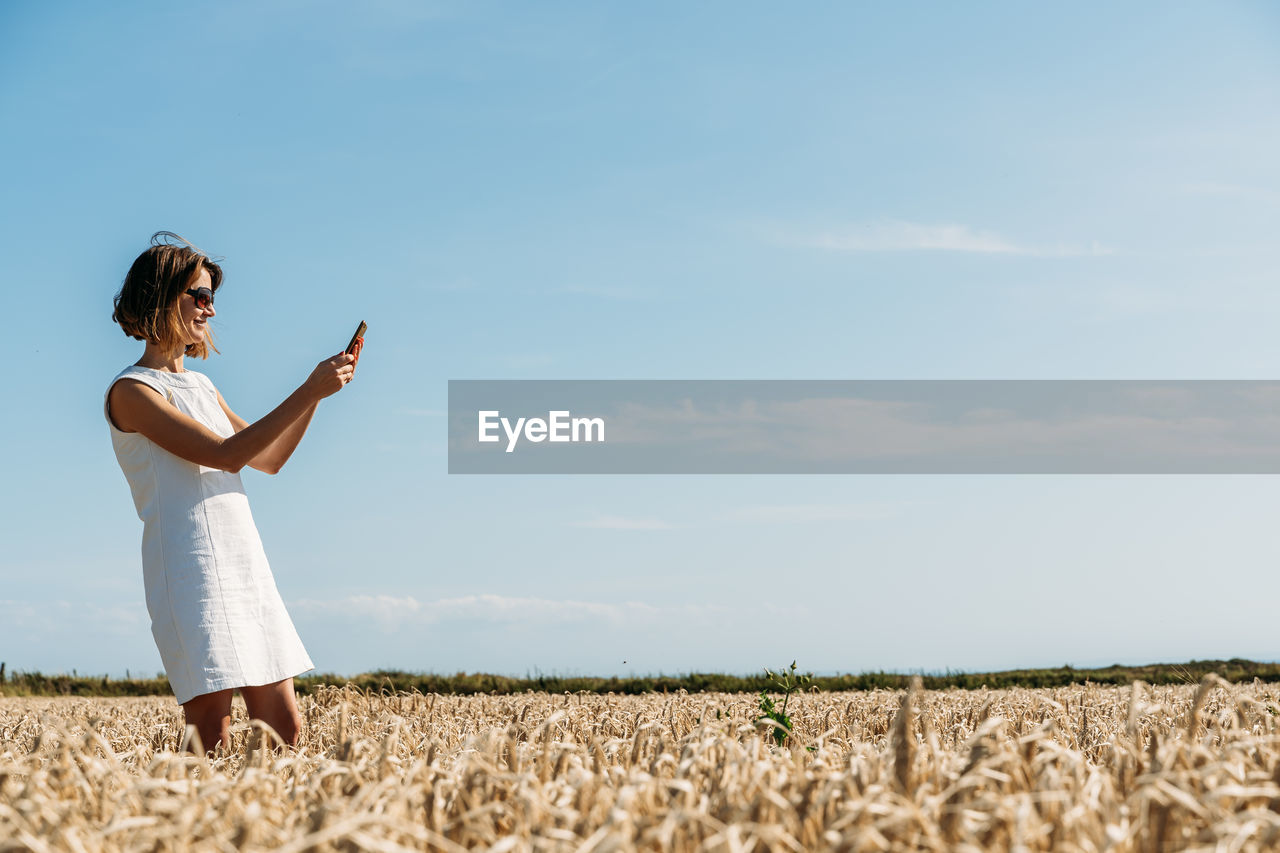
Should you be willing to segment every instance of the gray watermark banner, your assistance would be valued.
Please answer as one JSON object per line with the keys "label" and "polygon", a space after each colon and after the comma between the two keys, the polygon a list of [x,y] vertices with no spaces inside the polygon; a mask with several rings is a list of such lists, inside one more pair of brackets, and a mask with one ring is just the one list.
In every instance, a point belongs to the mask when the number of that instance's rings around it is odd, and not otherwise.
{"label": "gray watermark banner", "polygon": [[449,473],[464,474],[1280,474],[1280,381],[1178,380],[453,380],[449,382]]}

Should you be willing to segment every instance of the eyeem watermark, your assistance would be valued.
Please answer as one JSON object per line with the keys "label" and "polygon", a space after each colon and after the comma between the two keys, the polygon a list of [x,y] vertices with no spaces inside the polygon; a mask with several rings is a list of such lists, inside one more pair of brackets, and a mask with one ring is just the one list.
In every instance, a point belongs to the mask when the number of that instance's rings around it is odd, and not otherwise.
{"label": "eyeem watermark", "polygon": [[521,437],[530,442],[605,442],[605,424],[603,418],[573,417],[568,410],[550,411],[547,418],[517,418],[513,424],[497,410],[483,410],[478,412],[478,441],[482,443],[500,442],[501,437],[496,431],[500,428],[505,433],[507,444],[505,452],[512,453]]}
{"label": "eyeem watermark", "polygon": [[448,465],[453,474],[1280,474],[1280,380],[450,380],[449,389]]}

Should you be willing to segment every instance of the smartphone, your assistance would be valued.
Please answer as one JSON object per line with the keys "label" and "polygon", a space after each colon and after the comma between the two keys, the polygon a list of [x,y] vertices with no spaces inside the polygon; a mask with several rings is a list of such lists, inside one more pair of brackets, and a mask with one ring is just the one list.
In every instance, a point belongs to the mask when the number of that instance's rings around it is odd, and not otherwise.
{"label": "smartphone", "polygon": [[367,328],[366,322],[361,321],[349,344],[345,351],[348,354],[356,354],[357,344],[361,342]]}

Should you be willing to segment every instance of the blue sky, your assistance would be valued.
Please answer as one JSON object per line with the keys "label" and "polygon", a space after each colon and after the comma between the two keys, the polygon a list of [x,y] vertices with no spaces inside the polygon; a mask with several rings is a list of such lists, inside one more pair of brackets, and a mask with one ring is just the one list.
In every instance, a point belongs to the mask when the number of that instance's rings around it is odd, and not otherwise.
{"label": "blue sky", "polygon": [[1276,232],[1280,212],[1280,12],[1264,3],[1000,4],[593,4],[389,3],[49,4],[0,5],[0,292],[14,359],[6,373],[8,486],[0,496],[0,657],[13,669],[158,672],[142,595],[138,522],[100,411],[106,382],[141,353],[109,320],[111,296],[153,230],[172,229],[226,261],[214,327],[222,354],[198,365],[245,418],[268,412],[365,319],[371,325],[357,383],[324,404],[293,461],[275,478],[247,471],[245,483],[280,590],[319,669],[611,673],[754,669],[792,661],[813,670],[984,668],[1239,656],[1280,659],[1272,612],[1280,547],[1272,533],[1280,489],[1276,477],[448,477],[445,462],[447,379],[1165,379],[1280,377]]}

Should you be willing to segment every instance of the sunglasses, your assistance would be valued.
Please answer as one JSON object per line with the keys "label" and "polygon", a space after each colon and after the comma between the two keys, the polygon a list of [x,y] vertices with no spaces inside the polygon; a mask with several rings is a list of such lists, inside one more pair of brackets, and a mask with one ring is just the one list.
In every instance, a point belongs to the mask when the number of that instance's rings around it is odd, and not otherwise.
{"label": "sunglasses", "polygon": [[206,309],[212,307],[214,303],[214,294],[213,290],[207,287],[202,287],[195,289],[188,289],[184,292],[192,296],[198,309]]}

